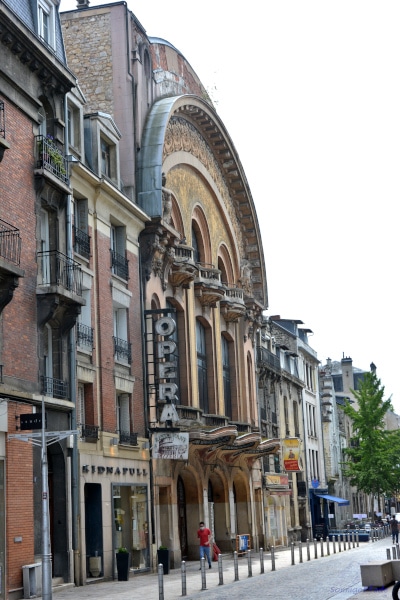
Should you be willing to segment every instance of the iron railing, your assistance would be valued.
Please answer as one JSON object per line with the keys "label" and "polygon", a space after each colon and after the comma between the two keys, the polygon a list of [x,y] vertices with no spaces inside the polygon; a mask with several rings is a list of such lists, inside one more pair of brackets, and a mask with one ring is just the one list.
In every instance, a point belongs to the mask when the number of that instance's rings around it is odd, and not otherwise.
{"label": "iron railing", "polygon": [[77,321],[77,339],[78,345],[83,346],[81,345],[88,346],[91,350],[93,347],[93,328]]}
{"label": "iron railing", "polygon": [[274,354],[266,348],[259,346],[257,348],[257,363],[264,363],[268,366],[280,372],[281,370],[280,358]]}
{"label": "iron railing", "polygon": [[137,443],[138,433],[132,433],[124,431],[119,432],[119,443],[123,444],[127,444],[133,446],[137,446],[138,444]]}
{"label": "iron railing", "polygon": [[69,257],[58,251],[47,251],[43,252],[38,252],[38,260],[41,270],[42,285],[55,285],[60,286],[77,295],[82,297],[82,286],[83,276],[80,264]]}
{"label": "iron railing", "polygon": [[85,232],[79,229],[75,226],[73,226],[74,244],[74,251],[79,254],[86,258],[90,258],[90,236]]}
{"label": "iron railing", "polygon": [[128,259],[122,255],[119,254],[113,250],[110,250],[111,254],[111,267],[114,274],[126,280],[130,279],[129,278]]}
{"label": "iron railing", "polygon": [[114,346],[114,354],[117,359],[122,360],[130,364],[131,362],[131,343],[121,339],[114,336],[113,338]]}
{"label": "iron railing", "polygon": [[85,438],[86,441],[98,441],[99,426],[81,424],[81,438]]}
{"label": "iron railing", "polygon": [[43,376],[42,379],[42,393],[47,396],[50,396],[55,398],[64,399],[68,398],[68,382],[54,378]]}
{"label": "iron railing", "polygon": [[0,219],[0,256],[5,259],[17,265],[21,264],[20,263],[21,241],[18,229],[4,221]]}
{"label": "iron railing", "polygon": [[48,135],[36,135],[37,159],[37,168],[41,168],[52,173],[52,174],[65,183],[68,183],[68,167],[67,160],[63,153],[63,150],[57,146],[52,136]]}

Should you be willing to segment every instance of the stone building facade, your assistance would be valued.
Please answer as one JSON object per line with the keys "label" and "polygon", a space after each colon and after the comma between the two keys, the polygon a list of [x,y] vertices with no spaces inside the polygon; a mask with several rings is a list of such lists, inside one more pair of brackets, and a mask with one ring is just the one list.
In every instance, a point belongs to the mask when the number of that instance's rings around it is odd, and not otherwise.
{"label": "stone building facade", "polygon": [[[148,525],[153,554],[159,545],[168,546],[171,566],[180,564],[181,558],[198,558],[197,526],[201,518],[208,523],[221,550],[228,551],[242,543],[242,535],[254,548],[265,543],[260,458],[278,450],[280,440],[261,437],[258,414],[255,369],[255,341],[263,310],[267,307],[267,287],[260,232],[252,197],[239,159],[232,142],[193,69],[181,53],[165,40],[147,37],[141,25],[123,2],[101,7],[87,7],[61,15],[69,65],[77,75],[87,102],[85,111],[100,109],[109,113],[121,134],[119,145],[122,191],[150,217],[140,235],[140,262],[143,297],[145,412],[152,455],[150,466],[153,486],[147,488],[152,500]],[[101,43],[101,67],[92,63]]]}

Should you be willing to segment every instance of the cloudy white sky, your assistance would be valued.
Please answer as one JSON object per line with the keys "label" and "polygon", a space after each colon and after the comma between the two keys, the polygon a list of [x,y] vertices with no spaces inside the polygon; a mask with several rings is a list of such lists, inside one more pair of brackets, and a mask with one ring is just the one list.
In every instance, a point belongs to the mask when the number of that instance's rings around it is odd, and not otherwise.
{"label": "cloudy white sky", "polygon": [[[262,233],[269,292],[269,314],[301,320],[315,333],[309,340],[321,361],[351,356],[355,366],[365,370],[374,362],[387,396],[391,395],[395,410],[400,413],[397,349],[400,344],[397,311],[399,306],[398,261],[400,130],[400,2],[396,0],[274,0],[238,2],[223,0],[204,0],[200,3],[189,3],[185,0],[129,0],[128,5],[150,35],[165,38],[182,52],[209,91],[238,151],[251,188]],[[76,8],[75,0],[61,0],[61,11]],[[92,0],[91,6],[103,3]]]}

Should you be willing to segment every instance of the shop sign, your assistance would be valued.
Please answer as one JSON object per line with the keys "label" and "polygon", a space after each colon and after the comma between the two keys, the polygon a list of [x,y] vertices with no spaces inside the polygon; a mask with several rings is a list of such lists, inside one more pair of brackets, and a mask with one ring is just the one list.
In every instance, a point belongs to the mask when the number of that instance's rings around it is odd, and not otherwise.
{"label": "shop sign", "polygon": [[174,334],[176,327],[176,322],[171,316],[163,316],[154,323],[155,334],[163,338],[156,343],[156,365],[158,377],[158,403],[176,403],[178,400],[177,391],[178,393],[178,386],[176,382],[178,375],[178,365],[176,357],[177,346],[175,341],[169,337]]}
{"label": "shop sign", "polygon": [[300,447],[300,440],[297,438],[286,438],[282,440],[283,457],[284,467],[285,471],[300,471],[299,461]]}
{"label": "shop sign", "polygon": [[152,440],[153,452],[152,457],[158,459],[174,459],[187,460],[188,458],[189,444],[189,433],[185,432],[157,432],[153,434]]}

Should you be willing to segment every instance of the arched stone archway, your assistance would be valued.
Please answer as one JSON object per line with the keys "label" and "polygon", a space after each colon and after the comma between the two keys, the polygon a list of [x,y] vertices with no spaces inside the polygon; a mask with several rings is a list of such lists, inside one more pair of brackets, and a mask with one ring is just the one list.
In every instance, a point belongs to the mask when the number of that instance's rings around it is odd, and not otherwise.
{"label": "arched stone archway", "polygon": [[210,473],[208,484],[208,508],[209,526],[213,533],[215,542],[222,552],[226,552],[231,550],[231,546],[228,526],[229,520],[229,499],[227,487],[227,482],[223,479],[219,473],[214,471]]}
{"label": "arched stone archway", "polygon": [[180,473],[177,479],[177,500],[178,520],[179,540],[182,560],[188,559],[193,560],[198,559],[199,555],[197,534],[198,526],[201,516],[199,512],[199,508],[202,503],[202,498],[201,489],[198,479],[195,474],[191,469],[183,469]]}

